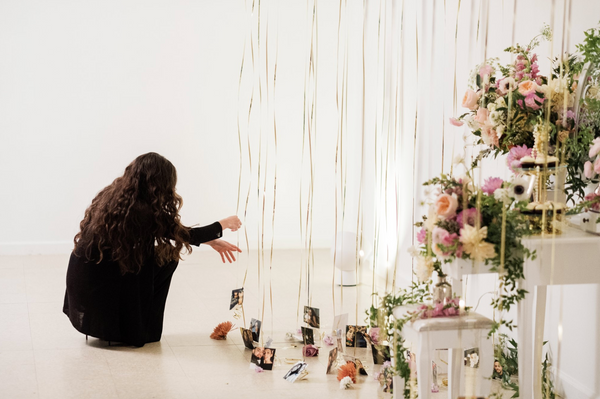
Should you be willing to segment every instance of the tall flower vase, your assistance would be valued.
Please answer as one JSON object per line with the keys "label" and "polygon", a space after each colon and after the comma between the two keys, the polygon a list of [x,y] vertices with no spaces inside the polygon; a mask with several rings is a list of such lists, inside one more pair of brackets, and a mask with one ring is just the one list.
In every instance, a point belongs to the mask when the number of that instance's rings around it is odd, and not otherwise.
{"label": "tall flower vase", "polygon": [[432,295],[434,304],[440,304],[438,303],[446,304],[447,300],[453,298],[452,291],[452,286],[446,279],[446,275],[438,275],[438,281],[433,288],[433,293]]}

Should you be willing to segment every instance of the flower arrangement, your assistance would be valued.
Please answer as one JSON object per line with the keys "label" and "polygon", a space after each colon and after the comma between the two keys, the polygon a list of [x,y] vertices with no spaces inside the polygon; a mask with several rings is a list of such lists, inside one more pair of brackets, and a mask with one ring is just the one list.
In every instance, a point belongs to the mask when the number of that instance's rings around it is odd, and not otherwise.
{"label": "flower arrangement", "polygon": [[385,361],[382,366],[379,373],[374,373],[374,379],[378,381],[383,388],[384,386],[384,392],[393,393],[393,386],[392,382],[393,380],[393,376],[395,375],[393,367],[390,361]]}
{"label": "flower arrangement", "polygon": [[538,56],[533,51],[541,39],[552,40],[552,31],[546,26],[527,46],[515,45],[504,50],[515,55],[514,61],[507,65],[500,65],[497,58],[488,59],[474,68],[461,105],[470,111],[451,121],[455,126],[465,121],[474,134],[479,137],[478,143],[486,145],[488,149],[486,154],[492,152],[506,154],[515,146],[532,150],[538,139],[548,139],[553,142],[565,140],[575,126],[574,101],[577,75],[581,70],[581,65],[575,57],[568,56],[560,60],[556,60],[553,74],[549,77],[541,74],[538,63]]}

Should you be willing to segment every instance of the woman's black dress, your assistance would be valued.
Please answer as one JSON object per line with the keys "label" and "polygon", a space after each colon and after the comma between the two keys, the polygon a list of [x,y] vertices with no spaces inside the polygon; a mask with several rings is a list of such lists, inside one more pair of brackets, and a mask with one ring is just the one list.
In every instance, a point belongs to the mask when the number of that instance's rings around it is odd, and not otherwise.
{"label": "woman's black dress", "polygon": [[[120,342],[140,347],[146,343],[159,341],[162,333],[164,310],[172,276],[178,264],[177,260],[159,268],[152,253],[138,274],[129,273],[122,275],[118,264],[106,258],[101,263],[90,262],[72,252],[68,266],[65,298],[63,310],[75,328],[82,333],[108,341]],[[190,229],[190,244],[198,246],[202,243],[222,237],[222,228],[219,222],[203,227]]]}

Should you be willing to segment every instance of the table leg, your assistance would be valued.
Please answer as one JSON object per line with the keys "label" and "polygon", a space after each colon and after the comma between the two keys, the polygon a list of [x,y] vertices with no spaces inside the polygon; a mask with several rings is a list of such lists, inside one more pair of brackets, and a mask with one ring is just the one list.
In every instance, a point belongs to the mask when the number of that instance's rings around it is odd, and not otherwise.
{"label": "table leg", "polygon": [[533,335],[534,333],[533,362],[533,399],[542,399],[541,372],[541,366],[543,347],[544,333],[545,317],[546,305],[547,287],[541,285],[536,287],[535,307],[533,316],[535,321]]}
{"label": "table leg", "polygon": [[460,397],[461,368],[462,360],[462,348],[448,348],[448,395],[450,399],[454,399]]}
{"label": "table leg", "polygon": [[517,330],[518,340],[518,348],[519,354],[518,358],[519,380],[519,385],[520,397],[525,398],[533,398],[532,394],[533,388],[533,347],[534,335],[532,323],[533,317],[534,295],[533,291],[535,287],[528,287],[524,280],[520,286],[529,292],[518,304]]}
{"label": "table leg", "polygon": [[417,367],[418,395],[419,398],[431,398],[432,363],[431,354],[433,349],[429,346],[426,334],[419,334],[418,343],[418,351],[416,355]]}

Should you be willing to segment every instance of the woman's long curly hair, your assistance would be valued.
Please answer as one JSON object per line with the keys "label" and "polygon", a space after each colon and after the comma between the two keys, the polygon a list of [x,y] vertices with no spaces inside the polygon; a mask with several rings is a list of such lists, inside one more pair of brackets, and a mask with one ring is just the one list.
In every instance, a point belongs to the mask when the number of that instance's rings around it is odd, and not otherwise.
{"label": "woman's long curly hair", "polygon": [[95,197],[80,224],[80,232],[74,237],[75,253],[79,256],[84,256],[89,261],[99,263],[106,257],[119,264],[121,273],[138,273],[149,256],[154,255],[157,264],[161,266],[171,261],[180,259],[183,246],[190,252],[189,237],[189,229],[181,224],[179,212],[183,201],[175,189],[177,178],[176,170],[172,163],[157,153],[152,152],[137,157],[125,170],[123,176],[116,179]]}

